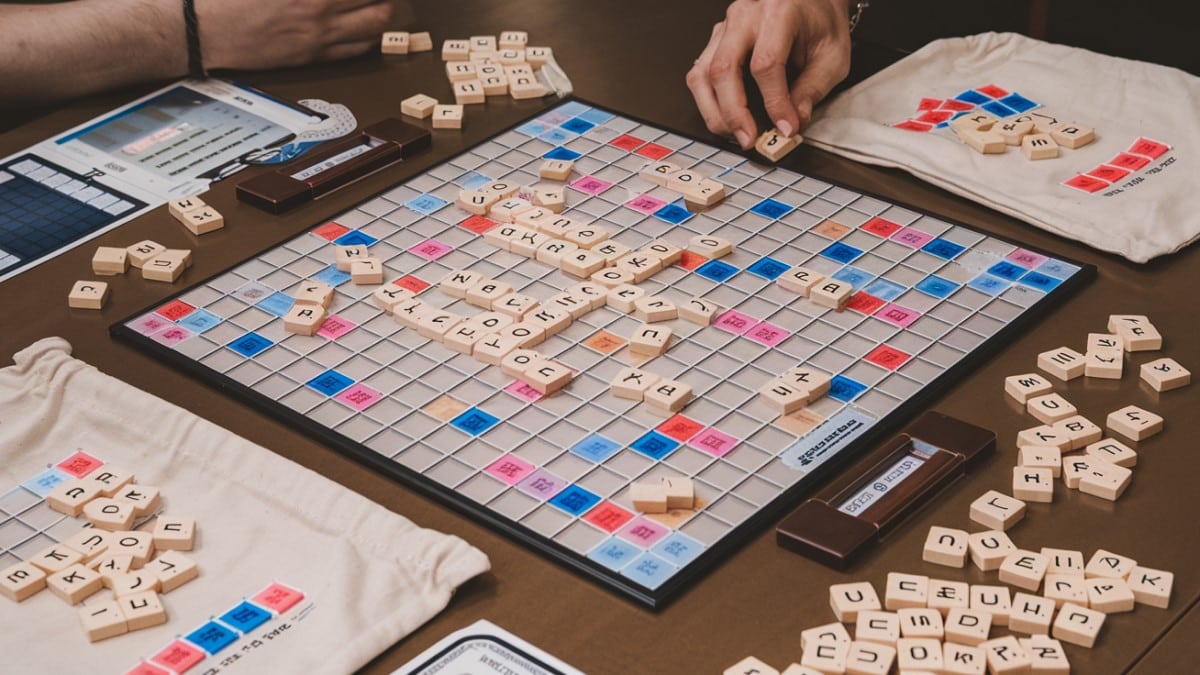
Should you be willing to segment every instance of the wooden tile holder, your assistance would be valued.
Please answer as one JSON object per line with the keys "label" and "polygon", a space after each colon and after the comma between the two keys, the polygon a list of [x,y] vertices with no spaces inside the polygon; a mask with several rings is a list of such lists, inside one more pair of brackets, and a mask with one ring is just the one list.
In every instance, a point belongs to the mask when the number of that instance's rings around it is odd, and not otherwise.
{"label": "wooden tile holder", "polygon": [[[825,488],[785,518],[776,529],[777,544],[835,569],[844,569],[892,527],[923,506],[948,484],[976,466],[996,449],[996,437],[993,432],[933,411],[924,414],[894,437],[881,444],[846,469]],[[838,510],[842,505],[905,457],[919,458],[924,462],[856,516]]]}

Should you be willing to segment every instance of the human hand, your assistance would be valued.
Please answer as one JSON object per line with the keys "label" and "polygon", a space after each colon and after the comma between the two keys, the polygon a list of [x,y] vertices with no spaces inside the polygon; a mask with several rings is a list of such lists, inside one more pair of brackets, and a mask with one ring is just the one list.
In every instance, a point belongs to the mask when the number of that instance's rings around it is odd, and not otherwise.
{"label": "human hand", "polygon": [[209,69],[227,68],[248,70],[295,66],[313,62],[335,60],[360,55],[375,47],[391,16],[393,6],[385,0],[256,0],[249,7],[244,0],[199,0],[195,3],[205,67]]}
{"label": "human hand", "polygon": [[[749,55],[751,72],[761,93],[766,111],[778,130],[789,137],[808,124],[814,106],[849,73],[850,41],[847,0],[735,0],[727,10],[725,21],[715,25],[709,42],[687,75],[686,81],[709,130],[720,135],[733,135],[744,150],[752,147],[758,132],[747,103],[741,68]],[[786,67],[793,65],[800,73],[789,87]]]}

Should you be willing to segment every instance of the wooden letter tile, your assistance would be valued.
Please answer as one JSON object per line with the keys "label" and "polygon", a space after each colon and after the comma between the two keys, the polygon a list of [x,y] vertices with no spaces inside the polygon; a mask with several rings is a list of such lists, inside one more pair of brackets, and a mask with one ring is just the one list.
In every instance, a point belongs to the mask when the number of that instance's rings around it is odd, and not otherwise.
{"label": "wooden letter tile", "polygon": [[966,564],[968,535],[967,531],[937,526],[932,526],[929,531],[923,549],[922,559],[927,562],[952,567],[961,568]]}
{"label": "wooden letter tile", "polygon": [[971,534],[968,538],[968,549],[972,562],[982,571],[998,570],[1004,559],[1017,548],[1005,532],[998,530],[990,530]]}
{"label": "wooden letter tile", "polygon": [[0,571],[0,593],[14,602],[21,602],[46,587],[46,571],[28,562],[18,562]]}
{"label": "wooden letter tile", "polygon": [[953,608],[947,613],[944,624],[944,636],[946,640],[976,647],[988,638],[992,621],[992,614],[988,611],[965,608]]}
{"label": "wooden letter tile", "polygon": [[857,621],[858,613],[865,610],[881,610],[881,604],[874,588],[870,582],[856,582],[852,583],[831,585],[829,589],[830,605],[838,621],[845,623],[853,623]]}
{"label": "wooden letter tile", "polygon": [[401,111],[403,115],[410,116],[419,119],[424,119],[430,117],[433,113],[435,108],[438,104],[437,100],[432,97],[422,94],[417,94],[404,99],[401,103]]}
{"label": "wooden letter tile", "polygon": [[1076,415],[1078,411],[1074,405],[1057,393],[1052,393],[1031,398],[1027,402],[1027,412],[1045,424],[1052,425],[1060,420]]}
{"label": "wooden letter tile", "polygon": [[1161,431],[1163,427],[1163,418],[1138,406],[1130,405],[1110,413],[1107,418],[1106,425],[1108,429],[1134,441],[1144,440]]}
{"label": "wooden letter tile", "polygon": [[79,619],[89,642],[95,642],[126,633],[128,629],[124,616],[121,612],[118,603],[113,599],[88,604],[78,610]]}
{"label": "wooden letter tile", "polygon": [[129,265],[127,249],[122,248],[100,246],[92,257],[92,269],[94,274],[107,276],[123,274],[128,270]]}
{"label": "wooden letter tile", "polygon": [[1173,586],[1174,574],[1170,572],[1135,565],[1130,571],[1127,580],[1128,585],[1138,603],[1164,609],[1168,608],[1171,591]]}
{"label": "wooden letter tile", "polygon": [[902,608],[897,610],[900,626],[901,636],[905,638],[920,638],[924,637],[942,639],[944,632],[944,620],[939,610],[928,608]]}
{"label": "wooden letter tile", "polygon": [[1052,626],[1051,636],[1059,640],[1087,648],[1092,648],[1104,623],[1106,614],[1069,602],[1063,604]]}
{"label": "wooden letter tile", "polygon": [[124,596],[116,599],[130,631],[140,630],[167,622],[167,614],[156,591],[146,591]]}
{"label": "wooden letter tile", "polygon": [[68,306],[77,309],[90,309],[101,310],[109,297],[109,285],[105,282],[80,280],[75,283],[68,295]]}
{"label": "wooden letter tile", "polygon": [[878,610],[863,610],[858,612],[855,628],[855,640],[861,642],[869,642],[891,646],[895,646],[900,636],[899,616],[893,612]]}
{"label": "wooden letter tile", "polygon": [[1017,499],[1008,496],[994,490],[990,490],[970,504],[970,520],[995,530],[1007,530],[1022,519],[1025,512],[1025,503]]}
{"label": "wooden letter tile", "polygon": [[1008,376],[1005,381],[1005,393],[1024,406],[1030,398],[1044,395],[1052,392],[1053,388],[1050,382],[1036,373],[1027,373],[1027,374]]}
{"label": "wooden letter tile", "polygon": [[682,409],[692,397],[692,390],[690,386],[684,383],[674,380],[663,379],[646,390],[643,397],[645,403],[661,412],[674,413]]}
{"label": "wooden letter tile", "polygon": [[46,581],[46,585],[52,593],[71,605],[77,604],[103,588],[103,584],[99,573],[80,564],[76,564],[62,570],[48,574]]}
{"label": "wooden letter tile", "polygon": [[921,608],[926,607],[929,582],[929,578],[925,576],[892,572],[888,574],[885,590],[885,607],[889,610],[895,610],[903,608]]}
{"label": "wooden letter tile", "polygon": [[1053,501],[1053,489],[1054,477],[1050,468],[1037,468],[1022,466],[1013,467],[1013,497],[1026,502],[1049,503]]}
{"label": "wooden letter tile", "polygon": [[994,586],[973,584],[970,588],[970,610],[980,612],[988,612],[991,616],[991,623],[995,626],[1007,626],[1011,610],[1011,592],[1007,586]]}
{"label": "wooden letter tile", "polygon": [[989,672],[996,675],[1015,675],[1029,673],[1031,669],[1031,662],[1029,656],[1020,645],[1015,636],[1009,635],[986,641],[979,646],[984,652],[987,661]]}
{"label": "wooden letter tile", "polygon": [[191,551],[194,545],[196,534],[195,518],[175,516],[161,515],[156,519],[155,527],[152,534],[156,550],[170,550]]}
{"label": "wooden letter tile", "polygon": [[1163,392],[1186,386],[1190,383],[1190,372],[1173,359],[1169,358],[1163,358],[1143,364],[1140,368],[1140,378],[1156,391]]}
{"label": "wooden letter tile", "polygon": [[848,649],[846,659],[846,675],[887,675],[890,671],[895,658],[895,647],[869,642],[856,642],[851,643]]}
{"label": "wooden letter tile", "polygon": [[1038,590],[1045,575],[1049,560],[1044,555],[1032,551],[1018,549],[1009,554],[1002,563],[999,569],[999,581],[1033,592]]}
{"label": "wooden letter tile", "polygon": [[1063,381],[1067,381],[1083,375],[1085,366],[1085,356],[1067,347],[1061,347],[1039,354],[1037,364],[1038,368]]}

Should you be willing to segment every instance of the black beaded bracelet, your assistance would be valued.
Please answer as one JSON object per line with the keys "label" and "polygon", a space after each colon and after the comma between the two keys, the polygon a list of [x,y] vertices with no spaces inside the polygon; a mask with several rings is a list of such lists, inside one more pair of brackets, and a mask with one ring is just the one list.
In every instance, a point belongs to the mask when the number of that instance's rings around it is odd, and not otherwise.
{"label": "black beaded bracelet", "polygon": [[188,76],[195,79],[203,79],[208,76],[203,66],[197,18],[195,13],[194,0],[183,0],[183,13],[185,22],[188,62]]}

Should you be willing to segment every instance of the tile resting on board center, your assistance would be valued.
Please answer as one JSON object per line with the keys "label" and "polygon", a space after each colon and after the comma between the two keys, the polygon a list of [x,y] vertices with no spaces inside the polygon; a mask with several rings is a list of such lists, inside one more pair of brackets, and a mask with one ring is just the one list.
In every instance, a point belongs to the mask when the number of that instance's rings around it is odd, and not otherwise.
{"label": "tile resting on board center", "polygon": [[[812,471],[840,453],[858,450],[863,433],[929,396],[926,387],[1003,331],[1039,316],[1057,297],[1082,285],[1093,270],[981,234],[970,227],[714,147],[582,102],[566,101],[485,139],[292,238],[121,322],[116,333],[141,348],[181,358],[209,380],[254,391],[268,415],[303,416],[329,434],[341,451],[386,456],[379,470],[429,486],[435,493],[572,556],[577,570],[648,603],[662,603],[698,573],[694,561],[746,528],[756,514],[810,485]],[[470,39],[447,41],[450,73],[479,76],[495,64],[510,82],[536,68],[474,59]],[[994,553],[957,534],[931,555],[958,565]],[[427,97],[408,100],[406,114],[456,117],[462,110]],[[680,492],[648,497],[632,486],[666,480]],[[783,382],[779,401],[761,393],[772,381]],[[154,242],[142,242],[138,255],[155,256]],[[1033,375],[1049,383],[1058,375],[1040,369]]]}

